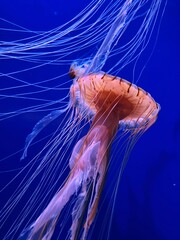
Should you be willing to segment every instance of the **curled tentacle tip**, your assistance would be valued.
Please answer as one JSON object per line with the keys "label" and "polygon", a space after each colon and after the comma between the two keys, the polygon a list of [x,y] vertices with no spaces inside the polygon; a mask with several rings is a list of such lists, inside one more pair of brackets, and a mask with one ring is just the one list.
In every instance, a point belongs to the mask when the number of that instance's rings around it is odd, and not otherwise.
{"label": "curled tentacle tip", "polygon": [[75,61],[71,64],[69,72],[69,76],[72,78],[78,77],[82,77],[83,75],[87,73],[88,68],[90,64],[90,61],[79,62]]}

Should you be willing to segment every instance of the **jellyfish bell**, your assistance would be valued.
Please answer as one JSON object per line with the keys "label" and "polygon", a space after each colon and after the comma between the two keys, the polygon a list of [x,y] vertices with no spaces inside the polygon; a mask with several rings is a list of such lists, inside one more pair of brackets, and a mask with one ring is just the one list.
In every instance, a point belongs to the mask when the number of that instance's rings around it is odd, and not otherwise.
{"label": "jellyfish bell", "polygon": [[76,82],[72,85],[70,90],[71,96],[72,101],[76,102],[76,107],[81,110],[81,113],[85,115],[86,117],[88,113],[90,117],[95,116],[98,112],[102,112],[113,111],[117,114],[119,126],[120,129],[133,129],[137,131],[145,130],[152,125],[155,121],[157,117],[158,113],[160,109],[160,105],[154,101],[150,94],[145,91],[141,88],[131,83],[124,79],[101,72],[96,74],[95,73],[86,75],[82,77],[77,78]]}

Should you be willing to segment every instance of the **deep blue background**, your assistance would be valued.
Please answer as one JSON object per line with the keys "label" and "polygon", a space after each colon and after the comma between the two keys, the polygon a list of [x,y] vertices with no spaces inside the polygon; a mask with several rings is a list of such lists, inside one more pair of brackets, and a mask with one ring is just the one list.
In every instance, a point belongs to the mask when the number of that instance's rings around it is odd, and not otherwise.
{"label": "deep blue background", "polygon": [[[179,89],[180,85],[179,80],[180,75],[179,66],[180,61],[179,57],[180,27],[180,2],[177,0],[169,0],[161,26],[157,44],[153,55],[143,73],[139,84],[149,92],[161,104],[161,111],[158,119],[154,126],[144,134],[140,140],[136,145],[132,153],[122,179],[117,198],[118,198],[113,221],[114,231],[110,239],[135,240],[176,240],[180,239],[180,143],[180,112]],[[0,17],[1,17],[33,30],[47,30],[55,27],[76,15],[85,6],[88,1],[72,1],[71,6],[68,1],[63,1],[63,6],[60,0],[48,0],[26,1],[18,0],[14,1],[10,0],[1,0],[0,11]],[[35,115],[29,116],[24,125],[18,125],[18,122],[8,125],[4,121],[1,125],[1,153],[2,157],[22,147],[25,137],[34,124],[42,117]],[[1,181],[8,181],[3,173]],[[3,38],[3,32],[0,32],[0,39]],[[128,76],[122,76],[128,79]],[[19,137],[17,140],[17,133]]]}

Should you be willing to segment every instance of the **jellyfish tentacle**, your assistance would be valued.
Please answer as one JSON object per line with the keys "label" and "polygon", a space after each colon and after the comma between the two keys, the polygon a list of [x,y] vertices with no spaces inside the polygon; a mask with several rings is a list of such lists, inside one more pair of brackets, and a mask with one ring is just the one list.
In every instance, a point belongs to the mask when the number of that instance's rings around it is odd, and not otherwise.
{"label": "jellyfish tentacle", "polygon": [[87,138],[84,144],[86,148],[85,152],[81,157],[84,170],[84,178],[82,188],[78,198],[73,209],[72,218],[71,234],[71,238],[72,240],[77,239],[80,227],[81,226],[83,217],[86,211],[89,206],[91,198],[92,200],[93,191],[92,189],[96,179],[97,171],[97,162],[99,153],[100,145],[100,141],[96,142],[91,140],[90,144]]}
{"label": "jellyfish tentacle", "polygon": [[53,111],[49,114],[44,117],[39,121],[36,123],[31,133],[26,137],[24,150],[22,156],[21,155],[21,160],[22,160],[27,157],[27,151],[31,143],[38,134],[49,124],[57,118],[69,108],[67,106],[67,108],[60,110],[55,110]]}
{"label": "jellyfish tentacle", "polygon": [[85,137],[82,137],[76,144],[73,149],[70,160],[69,161],[69,166],[71,170],[74,166],[77,159],[80,155],[79,156],[80,152],[80,151],[84,143],[84,141]]}
{"label": "jellyfish tentacle", "polygon": [[[92,177],[94,173],[95,169],[95,160],[94,158],[96,154],[93,154],[98,151],[100,145],[99,141],[97,142],[91,142],[91,144],[85,145],[81,155],[77,160],[75,164],[70,173],[69,177],[64,185],[56,194],[46,208],[34,223],[29,227],[21,234],[21,238],[29,233],[29,238],[27,239],[32,239],[40,237],[43,239],[50,239],[53,233],[55,227],[56,221],[62,210],[69,201],[74,194],[78,194],[80,188],[85,189],[88,182]],[[83,204],[83,198],[79,198],[79,203],[75,206]],[[78,216],[78,214],[75,215]]]}
{"label": "jellyfish tentacle", "polygon": [[77,168],[75,172],[74,170],[70,175],[66,183],[65,184],[53,198],[45,209],[42,213],[33,224],[22,232],[20,236],[21,238],[19,239],[24,239],[25,236],[26,238],[27,239],[44,239],[48,240],[52,237],[56,223],[57,220],[61,212],[64,207],[68,202],[73,194],[75,194],[81,186],[83,178],[83,173],[80,169],[80,172]]}
{"label": "jellyfish tentacle", "polygon": [[106,61],[109,55],[111,47],[112,47],[113,43],[117,38],[120,34],[123,29],[123,27],[125,24],[128,16],[127,13],[129,9],[131,4],[132,4],[132,0],[126,0],[117,16],[104,40],[96,54],[89,66],[89,67],[86,68],[86,74],[88,73],[100,71],[105,64]]}
{"label": "jellyfish tentacle", "polygon": [[92,203],[88,211],[88,215],[86,221],[84,225],[84,232],[87,233],[90,227],[94,220],[97,210],[98,205],[102,191],[104,185],[106,172],[107,166],[108,160],[107,162],[107,157],[104,157],[103,162],[104,163],[100,165],[100,170],[99,168],[98,173],[97,180],[95,184],[95,189],[94,198]]}
{"label": "jellyfish tentacle", "polygon": [[84,189],[82,189],[80,194],[79,195],[73,208],[72,215],[72,223],[70,231],[71,237],[71,239],[77,239],[81,225],[83,216],[84,216],[84,212],[86,207],[86,204],[85,204],[87,196],[86,194],[86,190]]}
{"label": "jellyfish tentacle", "polygon": [[83,186],[80,194],[79,195],[78,199],[77,199],[74,207],[72,213],[72,217],[71,234],[71,240],[75,240],[78,239],[79,233],[83,226],[83,219],[87,210],[90,197],[91,197],[92,188],[93,184],[92,179],[89,184],[89,182],[88,181],[85,187],[85,185]]}
{"label": "jellyfish tentacle", "polygon": [[55,229],[51,226],[55,226],[55,221],[56,223],[57,219],[55,216],[53,219],[51,219],[36,232],[37,233],[32,234],[34,226],[35,223],[34,223],[29,227],[23,230],[23,231],[20,236],[19,236],[17,240],[35,240],[39,239],[46,240],[44,239],[49,240],[50,240],[53,234],[54,230]]}

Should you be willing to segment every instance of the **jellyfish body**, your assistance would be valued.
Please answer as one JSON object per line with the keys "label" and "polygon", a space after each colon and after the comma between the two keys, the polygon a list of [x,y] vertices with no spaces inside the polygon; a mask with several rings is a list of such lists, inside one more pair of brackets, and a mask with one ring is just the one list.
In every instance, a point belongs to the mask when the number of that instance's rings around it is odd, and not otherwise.
{"label": "jellyfish body", "polygon": [[[94,56],[88,61],[84,61],[80,67],[78,61],[71,64],[70,74],[73,79],[73,83],[70,89],[70,100],[64,108],[54,110],[37,123],[26,139],[25,147],[21,159],[25,159],[29,147],[37,135],[50,123],[64,113],[71,113],[67,124],[57,137],[46,145],[47,153],[43,156],[37,169],[32,175],[10,200],[5,209],[4,214],[2,219],[6,221],[23,196],[30,185],[44,168],[50,165],[50,169],[46,170],[47,174],[41,178],[43,184],[47,176],[46,184],[50,183],[49,190],[55,179],[49,180],[48,175],[49,171],[55,170],[52,165],[58,166],[58,161],[62,161],[65,154],[60,152],[70,141],[76,134],[76,127],[83,119],[87,120],[91,123],[90,128],[87,134],[78,140],[72,152],[69,162],[70,173],[63,184],[61,185],[52,199],[48,201],[45,208],[32,224],[26,224],[25,228],[22,223],[24,219],[21,220],[21,213],[17,218],[17,226],[12,225],[6,237],[13,236],[14,228],[18,232],[22,224],[24,229],[18,239],[27,239],[31,240],[40,239],[51,239],[62,211],[68,205],[74,205],[71,212],[72,220],[70,231],[70,238],[74,240],[79,238],[86,239],[90,228],[94,220],[96,214],[106,175],[108,169],[110,149],[115,135],[119,131],[121,135],[128,133],[131,139],[138,137],[152,125],[156,120],[160,107],[148,93],[142,89],[124,79],[107,74],[101,71],[108,58],[113,56],[119,53],[123,53],[123,58],[119,59],[115,65],[110,69],[110,72],[119,66],[119,71],[131,61],[137,59],[146,46],[146,42],[153,28],[161,4],[161,0],[153,0],[149,5],[149,1],[143,0],[139,1],[127,0],[123,2],[118,0],[113,5],[114,9],[111,13],[107,7],[102,15],[97,19],[97,24],[102,21],[102,27],[107,20],[109,28],[94,42],[102,40],[102,42]],[[7,51],[2,51],[2,57],[7,56],[11,53],[13,58],[19,53],[26,61],[36,61],[46,65],[46,56],[48,59],[48,53],[43,54],[43,47],[49,47],[50,63],[64,63],[70,50],[76,52],[76,46],[88,38],[84,29],[84,34],[72,38],[62,39],[67,33],[73,32],[76,27],[87,20],[91,13],[97,9],[101,5],[103,1],[96,1],[95,6],[87,12],[85,12],[83,17],[79,20],[70,28],[61,32],[59,29],[53,38],[50,31],[47,35],[47,39],[40,34],[39,39],[35,37],[29,44],[20,41],[14,42],[15,47],[8,47]],[[137,19],[143,17],[142,23],[139,29],[135,35],[129,42],[122,47],[117,48],[115,53],[113,50],[117,43],[132,20]],[[32,207],[40,194],[40,188],[45,187],[40,183],[32,195],[30,202]],[[29,201],[22,210],[25,216],[32,211],[28,205]],[[43,91],[50,90],[38,82],[34,86]],[[89,27],[89,39],[93,38],[92,32],[98,30],[92,26]],[[120,175],[124,169],[127,159],[123,159],[121,164]],[[42,59],[33,51],[39,47]],[[148,3],[149,9],[144,12],[140,10]],[[17,112],[19,113],[28,112],[30,108]],[[55,51],[53,56],[52,51],[54,47],[60,49]],[[53,106],[53,102],[48,104],[43,106]],[[73,44],[77,37],[77,44]],[[52,61],[51,57],[58,58]],[[73,196],[75,196],[75,200],[71,201]],[[88,43],[83,43],[82,48]],[[78,43],[78,37],[82,40]],[[5,114],[4,118],[10,116]],[[62,57],[61,52],[65,51]],[[17,95],[17,97],[21,97],[21,94]],[[14,78],[9,74],[10,78]]]}
{"label": "jellyfish body", "polygon": [[101,73],[85,75],[85,76],[77,79],[75,83],[71,86],[71,102],[79,113],[93,116],[93,120],[89,131],[86,136],[80,139],[75,146],[69,161],[70,173],[64,185],[56,194],[42,213],[32,226],[23,232],[19,239],[28,234],[28,239],[51,239],[56,222],[62,210],[75,193],[77,197],[72,213],[71,239],[77,239],[79,235],[79,230],[80,222],[85,219],[83,224],[84,228],[82,235],[84,240],[96,214],[98,204],[103,187],[107,170],[109,153],[111,144],[119,127],[122,131],[130,131],[133,135],[143,132],[155,122],[159,110],[159,106],[149,94],[140,88],[123,79],[106,74],[101,72]]}

